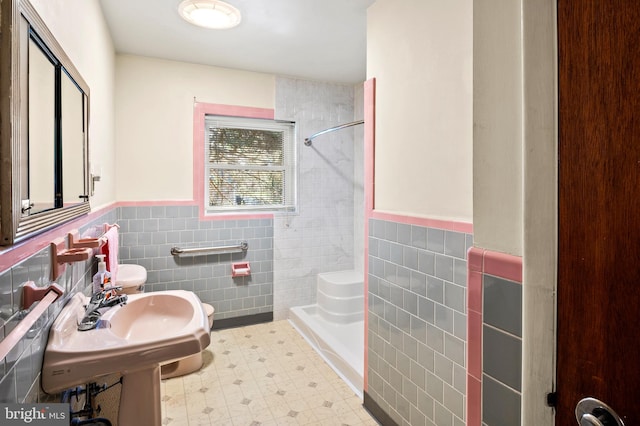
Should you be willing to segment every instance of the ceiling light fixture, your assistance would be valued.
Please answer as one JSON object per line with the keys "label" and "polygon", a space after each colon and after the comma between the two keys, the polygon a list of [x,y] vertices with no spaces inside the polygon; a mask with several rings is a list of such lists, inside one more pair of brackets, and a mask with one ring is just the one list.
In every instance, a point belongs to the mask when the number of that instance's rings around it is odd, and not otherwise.
{"label": "ceiling light fixture", "polygon": [[238,9],[225,2],[218,0],[183,0],[179,5],[178,10],[181,17],[190,23],[202,27],[212,29],[227,29],[237,26],[241,20],[241,15]]}

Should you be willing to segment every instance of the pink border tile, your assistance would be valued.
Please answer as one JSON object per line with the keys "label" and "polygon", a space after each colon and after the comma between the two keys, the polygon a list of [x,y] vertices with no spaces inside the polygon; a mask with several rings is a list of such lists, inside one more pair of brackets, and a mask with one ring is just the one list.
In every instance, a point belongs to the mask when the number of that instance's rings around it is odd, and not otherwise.
{"label": "pink border tile", "polygon": [[468,305],[467,326],[468,335],[467,348],[467,426],[481,426],[482,409],[482,335],[483,309],[482,290],[483,274],[488,274],[520,283],[522,283],[522,257],[491,251],[476,247],[472,247],[468,252],[467,298]]}
{"label": "pink border tile", "polygon": [[520,283],[522,283],[522,259],[523,258],[498,252],[486,251],[484,255],[484,272],[488,274],[497,276],[506,279]]}
{"label": "pink border tile", "polygon": [[472,247],[468,250],[467,255],[468,267],[470,271],[482,272],[483,264],[484,250],[476,247]]}
{"label": "pink border tile", "polygon": [[467,297],[468,301],[467,305],[469,311],[474,311],[481,314],[482,312],[482,272],[473,271],[468,269],[467,286],[468,292]]}
{"label": "pink border tile", "polygon": [[364,362],[364,391],[368,391],[368,271],[368,252],[369,219],[377,219],[453,231],[469,233],[473,233],[473,227],[471,223],[434,219],[389,213],[375,210],[375,193],[374,189],[375,181],[375,116],[376,81],[373,77],[364,83],[364,172],[365,194],[365,245],[364,249],[365,263],[364,285],[365,297],[365,308],[364,325],[365,329]]}
{"label": "pink border tile", "polygon": [[197,204],[192,200],[167,200],[165,201],[157,200],[155,201],[122,201],[115,203],[115,207],[135,207],[152,206],[150,207],[159,206],[193,206]]}
{"label": "pink border tile", "polygon": [[468,313],[468,321],[469,325],[468,332],[468,342],[467,340],[468,348],[467,354],[468,366],[468,376],[481,380],[482,376],[482,315],[480,312],[470,311]]}
{"label": "pink border tile", "polygon": [[473,226],[471,223],[454,221],[450,221],[435,219],[402,215],[374,210],[371,214],[370,218],[391,221],[399,223],[415,225],[459,232],[473,233]]}
{"label": "pink border tile", "polygon": [[368,241],[369,229],[369,220],[373,207],[373,166],[374,164],[373,157],[375,138],[375,79],[369,79],[364,84],[364,168],[365,178],[364,183],[365,209],[364,232],[365,237],[364,248],[364,355],[363,388],[365,392],[368,390],[368,329],[369,325],[368,310],[368,277],[369,263],[368,259],[369,251]]}
{"label": "pink border tile", "polygon": [[95,219],[99,216],[107,213],[116,207],[114,203],[94,211],[88,214],[31,238],[24,242],[5,248],[0,249],[0,273],[9,269],[13,266],[29,257],[48,246],[52,241],[61,236],[66,236],[67,233],[84,225]]}
{"label": "pink border tile", "polygon": [[[467,396],[468,400],[481,401],[482,387],[481,381],[474,378],[468,375],[467,380]],[[481,405],[479,404],[471,406],[467,405],[467,426],[481,426]]]}

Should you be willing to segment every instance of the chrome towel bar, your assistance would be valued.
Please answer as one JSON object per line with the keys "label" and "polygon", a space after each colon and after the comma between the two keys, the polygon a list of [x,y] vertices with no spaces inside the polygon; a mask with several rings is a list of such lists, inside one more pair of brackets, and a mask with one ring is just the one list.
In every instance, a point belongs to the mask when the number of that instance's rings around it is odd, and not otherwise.
{"label": "chrome towel bar", "polygon": [[175,256],[179,256],[185,254],[208,254],[231,253],[246,252],[248,249],[248,241],[243,241],[236,245],[220,246],[197,248],[190,248],[184,249],[176,247],[171,247],[171,254]]}

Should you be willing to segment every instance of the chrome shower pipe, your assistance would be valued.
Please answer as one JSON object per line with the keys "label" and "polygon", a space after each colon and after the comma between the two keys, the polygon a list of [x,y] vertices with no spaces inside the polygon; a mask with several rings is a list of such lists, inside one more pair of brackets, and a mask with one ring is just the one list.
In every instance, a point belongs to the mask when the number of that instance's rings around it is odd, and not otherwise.
{"label": "chrome shower pipe", "polygon": [[305,146],[311,146],[312,144],[312,140],[318,136],[331,132],[345,128],[361,124],[365,123],[364,122],[364,120],[359,120],[353,122],[347,123],[327,129],[324,130],[316,133],[307,138],[305,138],[304,143]]}

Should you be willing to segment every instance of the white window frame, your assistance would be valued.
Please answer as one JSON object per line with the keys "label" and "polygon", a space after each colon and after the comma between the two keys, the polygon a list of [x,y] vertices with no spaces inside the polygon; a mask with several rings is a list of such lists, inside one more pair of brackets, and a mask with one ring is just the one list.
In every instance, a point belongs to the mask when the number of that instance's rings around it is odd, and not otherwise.
{"label": "white window frame", "polygon": [[[209,114],[205,114],[204,125],[204,174],[203,178],[204,188],[203,198],[205,214],[251,212],[274,212],[281,211],[288,212],[297,211],[297,158],[296,125],[292,122],[257,118],[225,116]],[[209,162],[209,128],[214,122],[221,127],[271,131],[276,130],[284,132],[283,155],[283,166],[271,166],[225,165]],[[285,204],[259,205],[209,206],[209,177],[211,168],[234,170],[250,169],[259,170],[284,170],[283,188]]]}

